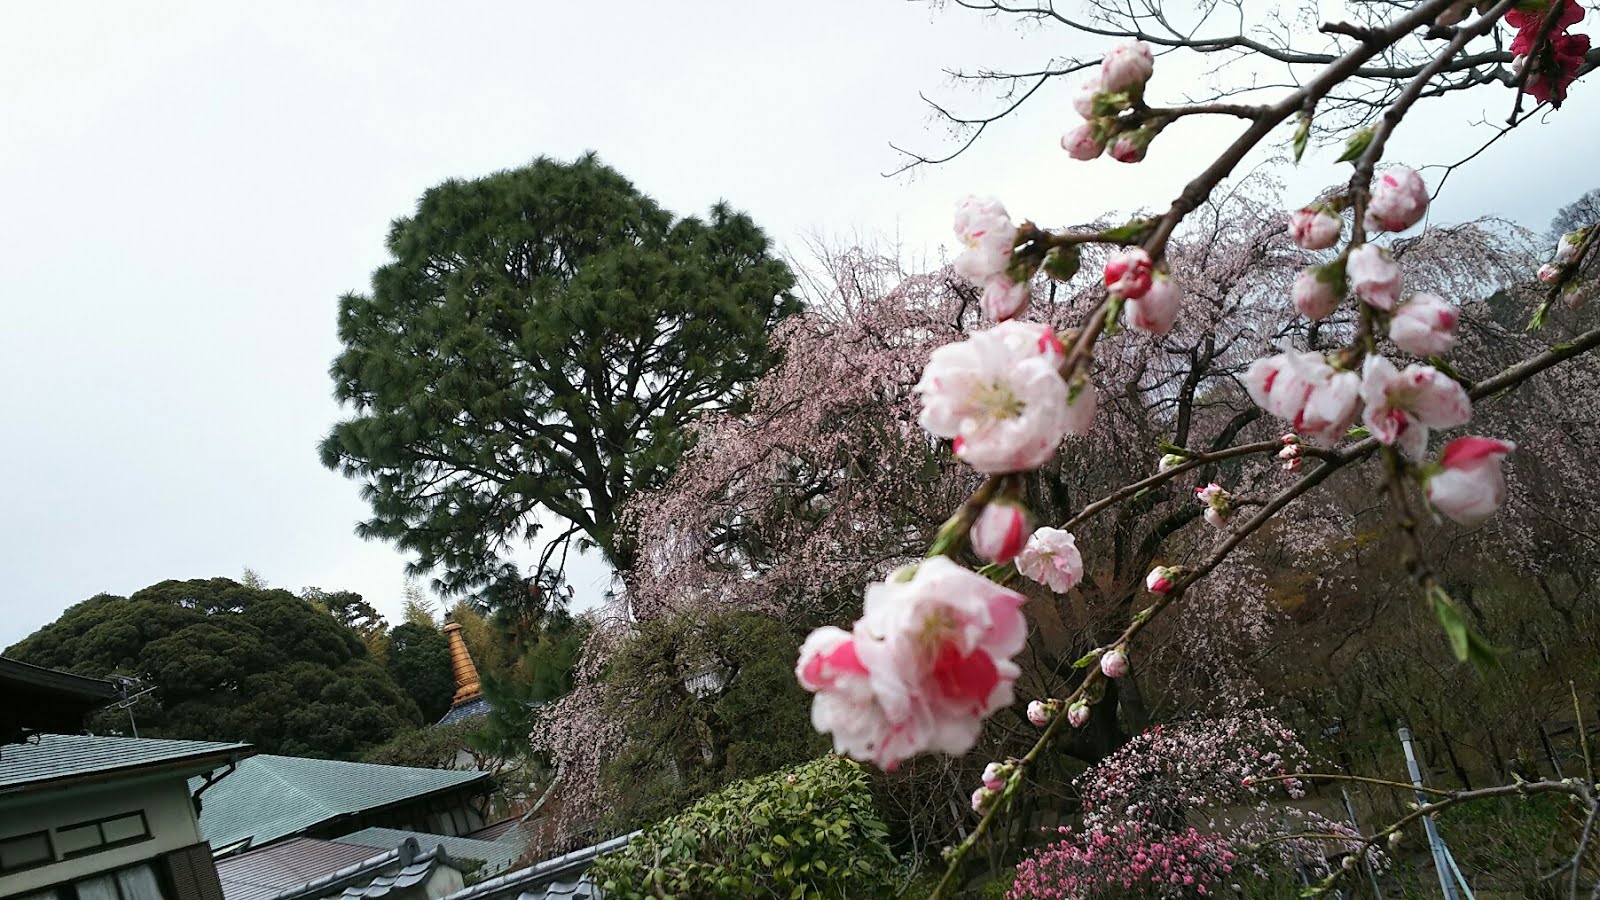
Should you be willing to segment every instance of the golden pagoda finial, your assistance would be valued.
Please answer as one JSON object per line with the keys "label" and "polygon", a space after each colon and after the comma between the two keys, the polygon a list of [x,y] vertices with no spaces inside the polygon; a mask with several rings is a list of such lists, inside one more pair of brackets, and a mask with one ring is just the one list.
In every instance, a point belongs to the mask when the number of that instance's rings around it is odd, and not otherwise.
{"label": "golden pagoda finial", "polygon": [[452,701],[452,706],[457,706],[478,698],[480,694],[479,676],[462,634],[462,627],[459,623],[451,622],[442,629],[448,638],[455,684],[457,689]]}

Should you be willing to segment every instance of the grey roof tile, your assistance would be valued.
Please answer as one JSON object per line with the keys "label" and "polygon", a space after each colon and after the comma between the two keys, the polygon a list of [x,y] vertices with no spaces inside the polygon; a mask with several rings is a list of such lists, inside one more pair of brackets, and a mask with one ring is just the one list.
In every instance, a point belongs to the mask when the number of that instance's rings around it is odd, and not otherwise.
{"label": "grey roof tile", "polygon": [[[174,766],[185,776],[224,764],[230,758],[247,756],[254,752],[249,744],[100,736],[45,734],[25,743],[0,746],[0,792],[42,789],[67,780],[106,779],[157,766]],[[187,771],[182,771],[185,763],[193,764]]]}
{"label": "grey roof tile", "polygon": [[585,874],[597,857],[620,849],[641,832],[632,833],[568,853],[523,869],[484,881],[447,896],[442,900],[570,900],[599,900],[603,895]]}
{"label": "grey roof tile", "polygon": [[478,861],[484,864],[478,873],[482,878],[496,875],[511,867],[523,853],[524,847],[510,842],[488,841],[378,827],[372,827],[336,838],[343,843],[385,849],[397,848],[410,837],[423,847],[442,846],[452,859],[463,862]]}

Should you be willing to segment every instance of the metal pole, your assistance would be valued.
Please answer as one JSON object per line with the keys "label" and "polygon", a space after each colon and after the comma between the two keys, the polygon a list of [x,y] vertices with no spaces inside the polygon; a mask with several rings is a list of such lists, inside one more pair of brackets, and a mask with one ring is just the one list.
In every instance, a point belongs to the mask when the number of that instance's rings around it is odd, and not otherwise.
{"label": "metal pole", "polygon": [[[1374,900],[1382,900],[1383,896],[1374,869],[1370,864],[1367,855],[1363,853],[1360,862],[1367,874],[1372,888]],[[1359,835],[1360,826],[1347,791],[1342,785],[1341,792],[1345,809],[1352,826]]]}
{"label": "metal pole", "polygon": [[[1458,900],[1454,883],[1433,818],[1429,815],[1422,818],[1432,858],[1445,900]],[[1398,735],[1402,744],[1410,778],[1414,786],[1420,787],[1424,786],[1419,767],[1413,750],[1411,733],[1407,727],[1403,725],[1398,728]],[[1419,791],[1415,794],[1418,804],[1427,804],[1427,798]]]}

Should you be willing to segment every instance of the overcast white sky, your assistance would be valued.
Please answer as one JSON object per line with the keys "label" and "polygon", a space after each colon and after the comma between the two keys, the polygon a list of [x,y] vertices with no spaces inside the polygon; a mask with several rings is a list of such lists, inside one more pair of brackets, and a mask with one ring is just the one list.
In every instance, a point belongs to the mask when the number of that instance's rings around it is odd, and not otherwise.
{"label": "overcast white sky", "polygon": [[[1054,86],[956,162],[913,178],[881,178],[896,161],[887,141],[937,146],[916,91],[942,92],[942,67],[1030,65],[1055,54],[1095,51],[1056,32],[1023,33],[973,15],[899,0],[516,2],[63,2],[0,2],[0,468],[13,474],[0,509],[0,648],[99,591],[125,594],[166,578],[235,577],[248,565],[276,586],[357,590],[391,615],[399,609],[404,559],[388,545],[361,542],[351,528],[367,512],[354,484],[320,467],[315,445],[339,413],[329,394],[336,300],[382,263],[385,227],[433,183],[593,149],[670,209],[689,214],[723,198],[748,211],[785,247],[800,251],[808,234],[882,234],[920,255],[947,241],[951,205],[966,192],[994,193],[1018,215],[1060,223],[1168,200],[1235,124],[1183,124],[1162,137],[1143,166],[1072,162],[1055,146],[1075,83]],[[1509,137],[1454,177],[1435,214],[1448,221],[1492,211],[1543,228],[1554,208],[1594,184],[1561,184],[1537,154],[1598,145],[1600,120],[1580,107],[1594,86],[1577,85],[1573,110]],[[1453,161],[1475,137],[1469,119],[1506,114],[1510,97],[1494,90],[1416,115],[1389,154],[1416,164]],[[1286,176],[1294,198],[1346,174],[1326,158]],[[581,601],[593,601],[608,585],[604,567],[590,562],[573,572]],[[1159,67],[1151,94],[1184,87],[1185,72]]]}

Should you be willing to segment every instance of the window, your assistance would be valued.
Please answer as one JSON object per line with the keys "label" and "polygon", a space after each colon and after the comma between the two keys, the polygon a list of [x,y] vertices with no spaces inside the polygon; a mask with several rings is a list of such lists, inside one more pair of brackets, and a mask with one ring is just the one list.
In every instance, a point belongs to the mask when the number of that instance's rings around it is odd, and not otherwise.
{"label": "window", "polygon": [[60,884],[41,892],[29,895],[22,900],[167,900],[171,895],[164,892],[154,870],[148,865],[139,865],[68,883]]}
{"label": "window", "polygon": [[72,858],[144,840],[150,837],[148,824],[142,811],[136,811],[56,829],[56,839],[64,858]]}
{"label": "window", "polygon": [[0,840],[0,873],[12,872],[54,862],[54,854],[48,831],[41,831]]}

